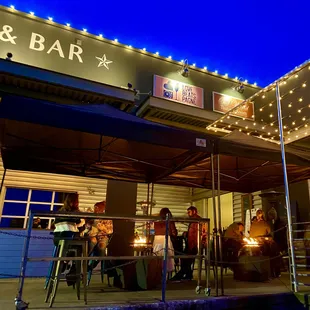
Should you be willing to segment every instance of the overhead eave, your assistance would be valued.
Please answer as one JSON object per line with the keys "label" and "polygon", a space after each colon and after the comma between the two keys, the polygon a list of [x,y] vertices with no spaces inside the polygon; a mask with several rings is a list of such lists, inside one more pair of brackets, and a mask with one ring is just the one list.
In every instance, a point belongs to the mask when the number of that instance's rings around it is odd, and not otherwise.
{"label": "overhead eave", "polygon": [[123,110],[126,110],[134,105],[134,92],[129,90],[74,77],[14,62],[0,59],[0,91],[17,94],[25,96],[30,96],[38,99],[53,100],[57,97],[62,99],[64,103],[103,103],[108,104]]}
{"label": "overhead eave", "polygon": [[[155,97],[150,97],[137,109],[136,115],[151,121],[157,122],[171,126],[207,133],[206,127],[219,118],[219,113],[185,105],[175,102]],[[234,123],[238,118],[231,117],[231,119],[226,119],[224,124],[231,125],[231,130],[239,128],[234,128]],[[257,130],[259,126],[254,126],[254,122],[243,120],[244,125],[253,130]],[[227,134],[227,132],[222,132],[219,127],[216,133],[213,129],[211,134],[223,136]],[[268,130],[267,125],[263,133]]]}

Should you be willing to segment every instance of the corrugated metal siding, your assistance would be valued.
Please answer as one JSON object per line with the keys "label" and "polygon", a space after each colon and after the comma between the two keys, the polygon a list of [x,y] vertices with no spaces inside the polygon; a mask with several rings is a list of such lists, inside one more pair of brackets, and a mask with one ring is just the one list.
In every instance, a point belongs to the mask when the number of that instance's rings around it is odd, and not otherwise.
{"label": "corrugated metal siding", "polygon": [[[37,189],[42,189],[69,192],[75,191],[79,193],[80,207],[82,209],[92,206],[97,202],[105,200],[106,196],[107,182],[106,180],[95,179],[65,175],[31,172],[23,171],[7,170],[4,182],[4,187],[15,187]],[[0,158],[0,181],[2,178],[4,170],[2,161]]]}
{"label": "corrugated metal siding", "polygon": [[[233,218],[234,222],[237,222],[242,220],[242,211],[241,196],[244,194],[240,193],[233,193]],[[258,195],[262,192],[260,191],[252,193],[253,197],[253,207],[256,208],[262,208],[262,200],[260,196]]]}
{"label": "corrugated metal siding", "polygon": [[[185,216],[187,208],[190,206],[191,200],[191,190],[190,188],[174,186],[159,185],[155,184],[154,187],[154,191],[153,198],[156,202],[156,204],[152,211],[152,215],[155,215],[159,213],[160,209],[165,207],[169,208],[174,216]],[[138,184],[137,201],[147,200],[147,184]],[[137,215],[142,215],[142,211],[137,211]],[[151,191],[151,185],[150,187],[150,193]],[[150,194],[150,200],[151,198],[151,192]]]}

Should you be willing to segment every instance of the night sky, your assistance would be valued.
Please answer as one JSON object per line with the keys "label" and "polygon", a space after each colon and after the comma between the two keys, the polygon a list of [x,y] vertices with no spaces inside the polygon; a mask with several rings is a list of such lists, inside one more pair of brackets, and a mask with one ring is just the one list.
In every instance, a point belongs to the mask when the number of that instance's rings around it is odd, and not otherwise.
{"label": "night sky", "polygon": [[187,2],[174,0],[166,1],[126,1],[122,0],[118,1],[44,0],[13,0],[9,2],[0,0],[0,4],[5,6],[14,5],[16,9],[26,12],[33,11],[38,16],[44,18],[53,17],[55,22],[62,23],[70,23],[72,27],[78,29],[87,28],[88,32],[95,34],[102,33],[106,38],[111,39],[117,38],[120,43],[131,45],[138,48],[144,48],[153,52],[159,51],[162,56],[172,56],[174,60],[188,59],[190,64],[194,63],[199,67],[207,66],[210,71],[218,70],[221,75],[227,73],[233,77],[237,76],[246,79],[251,83],[257,82],[259,86],[265,86],[303,62],[310,58],[309,28],[310,0],[285,1],[273,0],[249,0],[231,1],[192,0]]}

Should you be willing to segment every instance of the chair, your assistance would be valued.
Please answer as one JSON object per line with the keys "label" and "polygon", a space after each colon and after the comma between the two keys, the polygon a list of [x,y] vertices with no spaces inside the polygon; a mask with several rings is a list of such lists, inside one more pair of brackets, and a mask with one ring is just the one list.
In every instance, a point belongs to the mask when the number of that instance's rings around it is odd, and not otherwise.
{"label": "chair", "polygon": [[[89,286],[92,276],[93,270],[92,265],[97,261],[91,260],[90,260],[88,265],[90,268],[88,269],[87,276],[87,286]],[[100,266],[101,273],[100,271],[101,277],[101,282],[103,283],[104,280],[105,268],[108,264],[108,261],[104,260],[102,260],[100,261],[101,267]],[[106,249],[106,256],[107,254],[107,250],[113,236],[113,234],[109,235],[108,236],[108,241]],[[108,286],[111,287],[110,282],[110,278],[108,274],[107,273],[108,278],[107,276],[108,282]],[[93,253],[90,254],[93,255]]]}
{"label": "chair", "polygon": [[[75,252],[75,256],[79,256],[81,252],[83,257],[87,257],[88,253],[88,240],[83,238],[84,239],[66,239],[60,240],[58,246],[54,249],[55,257],[65,257],[68,250]],[[63,263],[63,261],[57,261],[50,267],[51,271],[50,277],[47,286],[47,292],[45,302],[49,302],[49,306],[52,307],[56,296],[61,274]],[[81,261],[76,261],[76,266],[75,283],[78,300],[80,300],[80,293],[81,271],[81,267],[83,264],[83,271],[84,293],[84,300],[87,305],[87,288],[86,284],[87,270],[87,262],[85,259],[82,264]],[[78,250],[81,249],[81,251]]]}

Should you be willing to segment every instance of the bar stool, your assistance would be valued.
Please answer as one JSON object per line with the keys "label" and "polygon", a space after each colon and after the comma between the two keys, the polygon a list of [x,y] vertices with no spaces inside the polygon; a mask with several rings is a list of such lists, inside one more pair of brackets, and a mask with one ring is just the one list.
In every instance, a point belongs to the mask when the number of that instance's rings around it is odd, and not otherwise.
{"label": "bar stool", "polygon": [[[74,239],[70,240],[64,239],[59,241],[58,247],[55,251],[57,257],[64,257],[69,249],[75,252],[75,256],[78,256],[79,251],[77,250],[80,246],[83,258],[88,256],[88,239]],[[60,279],[63,261],[58,261],[53,264],[50,278],[48,282],[48,286],[47,291],[45,302],[49,302],[49,307],[52,307],[55,299]],[[81,267],[83,264],[83,274],[84,296],[84,300],[87,305],[87,262],[85,259],[82,263],[76,260],[76,281],[75,283],[78,300],[80,300],[80,293],[81,271]],[[70,260],[70,257],[67,258]]]}

